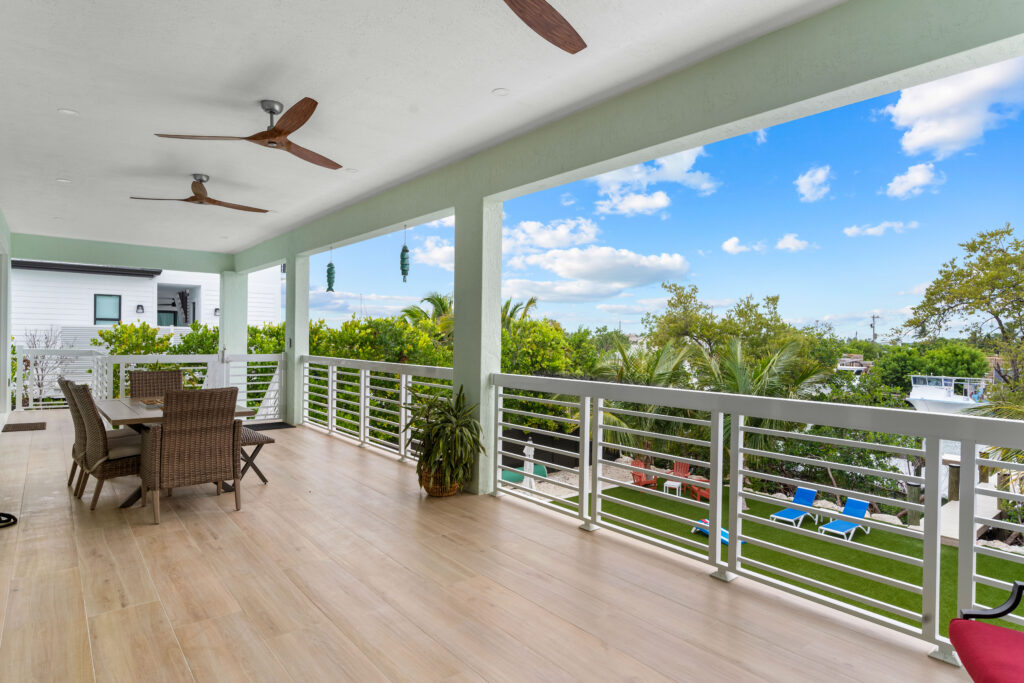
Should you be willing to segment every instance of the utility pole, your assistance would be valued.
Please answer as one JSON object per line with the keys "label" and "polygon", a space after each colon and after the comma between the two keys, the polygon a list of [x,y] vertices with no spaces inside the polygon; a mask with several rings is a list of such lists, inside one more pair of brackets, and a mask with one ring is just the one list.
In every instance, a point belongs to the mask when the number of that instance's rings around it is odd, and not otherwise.
{"label": "utility pole", "polygon": [[872,342],[877,344],[877,337],[876,324],[880,317],[880,316],[876,314],[872,314],[871,318],[871,322],[870,326],[872,330]]}

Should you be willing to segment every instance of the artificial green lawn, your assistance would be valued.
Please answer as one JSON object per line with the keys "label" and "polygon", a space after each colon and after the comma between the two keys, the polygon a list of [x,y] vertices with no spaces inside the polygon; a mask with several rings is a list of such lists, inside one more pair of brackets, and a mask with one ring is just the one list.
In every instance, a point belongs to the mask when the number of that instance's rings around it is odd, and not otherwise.
{"label": "artificial green lawn", "polygon": [[[922,569],[848,547],[821,541],[746,520],[743,527],[744,535],[759,539],[916,585],[921,585]],[[917,594],[747,543],[742,546],[742,556],[910,610],[921,612],[921,597]],[[604,491],[603,510],[611,514],[704,543],[708,537],[692,533],[692,527],[612,502],[607,498],[617,498],[695,520],[706,518],[706,510],[681,500],[675,501],[624,488],[612,488]],[[941,549],[940,632],[946,636],[949,622],[956,615],[957,567],[957,548],[943,545]],[[869,545],[917,558],[922,557],[922,541],[874,528],[869,535],[857,530],[853,544]],[[1024,578],[1024,565],[996,558],[977,556],[977,570],[979,574],[1010,582]],[[980,603],[995,606],[1005,601],[1007,592],[979,584],[976,597]],[[774,576],[776,578],[910,624],[915,623],[873,607],[830,594],[825,591]],[[764,518],[785,506],[785,500],[774,506],[754,501],[748,503],[748,514]],[[805,518],[803,529],[816,530],[813,520]],[[723,519],[728,519],[728,496],[723,502]],[[650,537],[671,543],[671,539],[647,533]],[[726,546],[722,545],[722,558],[726,558]],[[1016,626],[1000,621],[1004,625],[1023,630]],[[680,543],[673,544],[692,549]]]}

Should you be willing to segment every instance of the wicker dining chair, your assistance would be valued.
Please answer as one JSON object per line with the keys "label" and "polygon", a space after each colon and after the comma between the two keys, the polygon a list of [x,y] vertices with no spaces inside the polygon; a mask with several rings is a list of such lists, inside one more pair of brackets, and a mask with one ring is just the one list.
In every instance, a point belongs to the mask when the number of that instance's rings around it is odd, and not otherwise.
{"label": "wicker dining chair", "polygon": [[139,474],[140,464],[141,441],[137,435],[113,438],[109,437],[94,401],[89,387],[84,384],[71,384],[71,392],[77,405],[83,424],[86,436],[84,456],[81,460],[82,476],[75,492],[77,499],[82,497],[88,477],[92,476],[97,480],[90,507],[94,511],[104,483],[108,479]]}
{"label": "wicker dining chair", "polygon": [[[76,495],[87,475],[82,465],[86,447],[86,430],[77,402],[71,390],[76,384],[62,377],[57,380],[67,403],[73,422],[75,436],[71,451],[72,459],[72,464],[67,486],[71,487],[77,470],[79,479],[75,486]],[[139,440],[139,435],[130,429],[106,430],[108,442],[115,439],[132,439]]]}
{"label": "wicker dining chair", "polygon": [[144,432],[141,463],[142,493],[142,505],[147,505],[147,493],[153,490],[154,523],[160,524],[160,490],[215,482],[220,493],[222,483],[230,479],[234,485],[236,511],[241,509],[240,488],[240,461],[242,422],[234,418],[238,391],[237,387],[192,391],[171,391],[164,395],[163,422]]}
{"label": "wicker dining chair", "polygon": [[179,391],[183,389],[183,380],[181,370],[159,370],[155,371],[143,370],[131,370],[129,374],[129,389],[131,398],[162,398],[168,391]]}

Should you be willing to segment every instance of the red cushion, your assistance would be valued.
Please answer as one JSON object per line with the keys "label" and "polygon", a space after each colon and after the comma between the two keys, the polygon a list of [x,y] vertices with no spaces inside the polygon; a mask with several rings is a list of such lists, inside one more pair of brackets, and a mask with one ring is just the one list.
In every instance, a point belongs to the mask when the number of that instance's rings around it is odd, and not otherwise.
{"label": "red cushion", "polygon": [[1024,632],[1019,631],[979,621],[955,619],[950,622],[949,637],[964,667],[975,683],[1018,682],[1024,681]]}

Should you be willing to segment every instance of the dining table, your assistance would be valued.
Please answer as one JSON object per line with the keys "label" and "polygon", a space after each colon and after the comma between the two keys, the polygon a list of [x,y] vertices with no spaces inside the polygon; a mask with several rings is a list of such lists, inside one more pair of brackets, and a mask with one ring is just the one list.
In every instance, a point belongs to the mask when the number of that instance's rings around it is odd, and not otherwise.
{"label": "dining table", "polygon": [[[127,427],[141,433],[151,425],[162,423],[164,418],[162,401],[152,399],[134,398],[121,398],[117,399],[100,399],[95,401],[98,412],[114,427]],[[120,508],[129,508],[141,499],[142,491],[141,485],[120,504]],[[235,414],[235,418],[250,417],[256,415],[255,410],[243,404],[237,404]]]}

